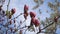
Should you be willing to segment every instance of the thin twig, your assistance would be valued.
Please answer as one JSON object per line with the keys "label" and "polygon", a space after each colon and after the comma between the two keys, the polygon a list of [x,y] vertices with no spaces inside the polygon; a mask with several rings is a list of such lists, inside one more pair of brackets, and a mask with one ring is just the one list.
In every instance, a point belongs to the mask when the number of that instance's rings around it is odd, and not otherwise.
{"label": "thin twig", "polygon": [[9,0],[7,6],[7,12],[9,7],[10,1],[10,0]]}
{"label": "thin twig", "polygon": [[40,30],[43,30],[52,25],[53,24],[55,23],[53,21],[52,23],[48,25],[42,29]]}
{"label": "thin twig", "polygon": [[[39,33],[56,33],[54,32],[48,32],[42,31]],[[37,32],[36,34],[38,34]]]}
{"label": "thin twig", "polygon": [[11,20],[15,19],[22,15],[24,13],[20,13],[19,15],[12,19],[9,20]]}

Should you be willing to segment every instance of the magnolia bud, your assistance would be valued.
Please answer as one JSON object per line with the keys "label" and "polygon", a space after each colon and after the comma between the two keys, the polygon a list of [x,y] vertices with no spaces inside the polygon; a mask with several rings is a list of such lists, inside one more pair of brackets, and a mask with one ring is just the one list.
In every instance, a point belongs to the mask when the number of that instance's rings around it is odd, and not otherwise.
{"label": "magnolia bud", "polygon": [[55,16],[54,21],[57,22],[58,18],[57,16],[56,18]]}
{"label": "magnolia bud", "polygon": [[39,24],[39,20],[33,17],[31,20],[31,24],[34,24],[36,27],[39,26],[40,22]]}
{"label": "magnolia bud", "polygon": [[24,11],[28,11],[28,6],[26,5],[24,5]]}
{"label": "magnolia bud", "polygon": [[22,30],[21,29],[19,34],[22,34]]}
{"label": "magnolia bud", "polygon": [[0,12],[2,9],[2,4],[0,7]]}
{"label": "magnolia bud", "polygon": [[9,23],[12,24],[12,20],[11,19]]}
{"label": "magnolia bud", "polygon": [[13,15],[16,11],[16,10],[14,7],[11,11]]}
{"label": "magnolia bud", "polygon": [[35,24],[34,22],[35,26],[39,26],[39,24],[40,24],[38,19],[35,19]]}
{"label": "magnolia bud", "polygon": [[31,18],[36,16],[36,13],[34,12],[30,12],[30,16]]}

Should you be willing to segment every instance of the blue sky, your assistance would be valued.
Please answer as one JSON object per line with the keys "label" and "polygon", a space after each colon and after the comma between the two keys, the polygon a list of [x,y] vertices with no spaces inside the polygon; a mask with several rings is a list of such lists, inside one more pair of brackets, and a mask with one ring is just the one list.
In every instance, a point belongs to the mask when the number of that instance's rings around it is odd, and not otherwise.
{"label": "blue sky", "polygon": [[[32,11],[36,12],[37,16],[36,14],[36,17],[40,17],[41,20],[44,20],[47,16],[49,19],[50,15],[51,11],[52,12],[50,8],[48,6],[48,2],[54,2],[54,0],[44,0],[44,1],[43,5],[42,5],[36,9],[34,10],[31,9],[35,6],[36,6],[36,3],[32,0],[12,0],[10,1],[9,10],[13,9],[11,8],[16,8],[16,13],[14,14],[14,18],[15,17],[21,13],[23,13],[24,9],[24,6],[25,4],[29,6],[29,11],[28,12]],[[18,22],[20,20],[24,21],[24,19],[23,15],[17,18]],[[7,6],[6,6],[8,2],[8,0],[6,0],[4,5],[3,8],[5,11],[6,9]],[[30,16],[28,16],[27,22],[29,23],[25,23],[29,25],[30,21]],[[42,14],[39,14],[38,10],[41,9]],[[58,27],[57,32],[59,34],[60,30]],[[49,12],[50,13],[46,13],[47,9]]]}

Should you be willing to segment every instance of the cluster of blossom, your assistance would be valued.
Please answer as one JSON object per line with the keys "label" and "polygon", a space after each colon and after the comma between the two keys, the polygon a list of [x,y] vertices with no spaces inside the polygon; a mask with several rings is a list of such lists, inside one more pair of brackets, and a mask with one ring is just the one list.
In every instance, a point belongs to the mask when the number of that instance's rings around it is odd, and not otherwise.
{"label": "cluster of blossom", "polygon": [[[0,27],[1,25],[0,29],[1,33],[7,34],[11,33],[9,34],[13,33],[17,33],[15,32],[19,30],[18,29],[16,26],[16,22],[15,17],[12,21],[11,19],[13,15],[14,13],[15,15],[16,9],[14,8],[10,10],[12,11],[4,11],[2,8],[2,4],[0,7]],[[31,18],[31,22],[30,26],[33,25],[37,26],[35,27],[39,26],[39,20],[35,18],[36,14],[36,13],[31,11],[29,14]],[[27,19],[28,13],[28,9],[29,9],[27,5],[24,5],[24,14],[23,12],[25,20]],[[29,29],[29,26],[28,27]],[[4,30],[3,31],[3,29],[4,29]]]}
{"label": "cluster of blossom", "polygon": [[30,8],[26,5],[24,5],[24,17],[26,20],[28,15],[30,15],[31,19],[31,22],[29,27],[28,25],[28,29],[34,25],[36,26],[34,27],[39,27],[39,32],[41,32],[40,27],[40,23],[38,19],[36,17],[36,13],[32,11],[31,10],[28,14],[28,9]]}

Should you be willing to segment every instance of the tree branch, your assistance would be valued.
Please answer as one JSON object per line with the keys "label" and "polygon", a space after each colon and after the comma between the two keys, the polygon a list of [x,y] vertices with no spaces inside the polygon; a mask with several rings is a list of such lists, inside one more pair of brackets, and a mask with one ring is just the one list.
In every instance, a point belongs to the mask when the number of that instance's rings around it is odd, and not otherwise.
{"label": "tree branch", "polygon": [[40,30],[43,30],[52,25],[53,24],[55,23],[53,21],[52,23],[48,25],[42,29]]}

